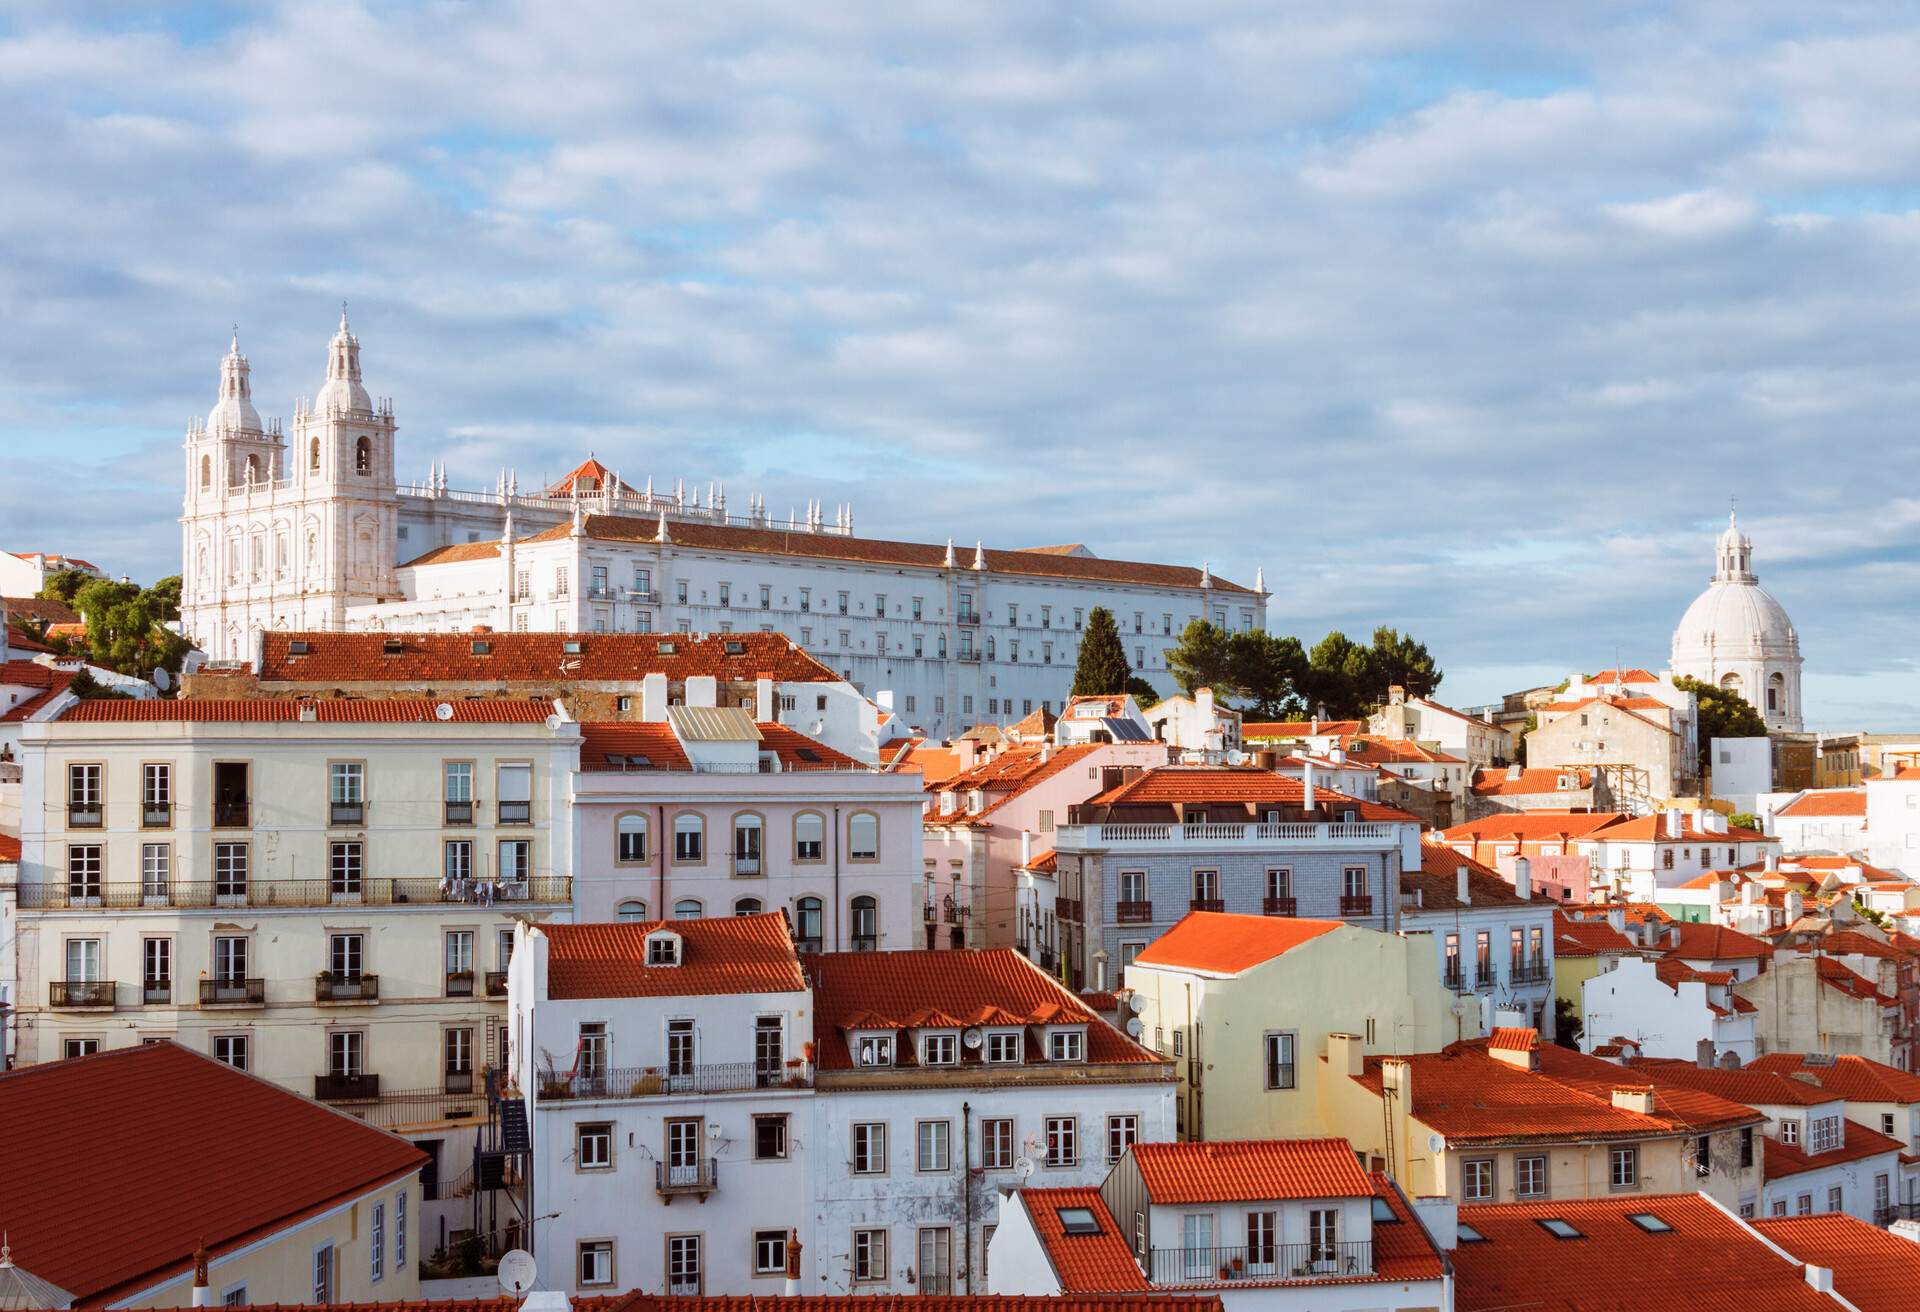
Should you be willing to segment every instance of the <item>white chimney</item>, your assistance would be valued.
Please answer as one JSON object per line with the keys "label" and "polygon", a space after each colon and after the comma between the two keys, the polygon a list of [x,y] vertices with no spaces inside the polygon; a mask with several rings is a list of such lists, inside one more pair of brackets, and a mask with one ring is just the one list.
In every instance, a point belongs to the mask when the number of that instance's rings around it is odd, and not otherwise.
{"label": "white chimney", "polygon": [[1800,919],[1804,910],[1804,896],[1799,890],[1789,890],[1785,896],[1785,912],[1788,925],[1792,925]]}
{"label": "white chimney", "polygon": [[1470,881],[1470,875],[1469,868],[1463,864],[1457,867],[1456,877],[1457,881],[1457,901],[1464,906],[1471,906]]}
{"label": "white chimney", "polygon": [[1625,934],[1625,914],[1623,909],[1619,907],[1613,907],[1608,910],[1606,914],[1607,923],[1615,932]]}
{"label": "white chimney", "polygon": [[1758,882],[1750,879],[1742,885],[1740,899],[1743,906],[1751,906],[1756,903],[1759,892]]}
{"label": "white chimney", "polygon": [[1033,856],[1032,831],[1024,829],[1021,832],[1021,866],[1025,867],[1031,864]]}
{"label": "white chimney", "polygon": [[1518,761],[1509,764],[1506,773],[1506,778],[1510,781],[1520,781],[1523,777],[1523,768]]}
{"label": "white chimney", "polygon": [[1834,1274],[1831,1268],[1809,1264],[1805,1268],[1806,1283],[1816,1291],[1829,1294],[1834,1292]]}
{"label": "white chimney", "polygon": [[1312,812],[1315,806],[1314,767],[1310,758],[1302,761],[1303,805],[1307,813],[1306,819],[1312,820]]}
{"label": "white chimney", "polygon": [[1214,723],[1215,715],[1214,693],[1210,686],[1196,689],[1193,697],[1197,717],[1200,727],[1203,731]]}
{"label": "white chimney", "polygon": [[667,674],[657,671],[645,674],[642,681],[641,720],[648,723],[665,723],[669,694],[669,683]]}
{"label": "white chimney", "polygon": [[1771,872],[1777,870],[1778,862],[1778,848],[1770,847],[1763,852],[1762,863],[1764,871]]}
{"label": "white chimney", "polygon": [[1518,896],[1523,899],[1530,899],[1532,895],[1532,885],[1530,869],[1530,859],[1523,857],[1519,857],[1514,864],[1515,886]]}
{"label": "white chimney", "polygon": [[756,679],[755,706],[755,717],[757,722],[768,723],[776,720],[776,706],[773,679],[764,676]]}
{"label": "white chimney", "polygon": [[1331,747],[1327,754],[1329,760],[1336,765],[1343,765],[1346,761],[1346,753],[1344,747]]}
{"label": "white chimney", "polygon": [[1677,809],[1669,809],[1664,812],[1664,825],[1666,837],[1677,839],[1683,835],[1684,817],[1683,812]]}
{"label": "white chimney", "polygon": [[716,707],[718,703],[717,677],[712,675],[690,675],[684,680],[685,702],[688,707]]}

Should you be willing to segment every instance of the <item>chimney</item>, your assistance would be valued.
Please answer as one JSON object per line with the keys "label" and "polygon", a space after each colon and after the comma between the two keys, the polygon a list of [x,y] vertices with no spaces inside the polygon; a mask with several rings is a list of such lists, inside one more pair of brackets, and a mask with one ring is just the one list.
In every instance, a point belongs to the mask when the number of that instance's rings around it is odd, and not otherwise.
{"label": "chimney", "polygon": [[1312,820],[1312,813],[1315,807],[1315,793],[1313,773],[1314,768],[1311,759],[1303,759],[1302,764],[1303,798],[1303,806],[1307,814],[1306,819]]}
{"label": "chimney", "polygon": [[1457,883],[1456,900],[1463,906],[1471,906],[1470,879],[1469,867],[1463,864],[1457,867],[1456,876]]}
{"label": "chimney", "polygon": [[1650,948],[1656,946],[1658,942],[1658,927],[1650,914],[1640,923],[1640,934],[1643,945]]}
{"label": "chimney", "polygon": [[717,677],[712,675],[689,675],[684,682],[685,704],[689,707],[700,707],[711,708],[717,706]]}
{"label": "chimney", "polygon": [[1617,1087],[1611,1090],[1611,1101],[1614,1108],[1651,1116],[1654,1110],[1654,1089],[1650,1086],[1642,1087]]}
{"label": "chimney", "polygon": [[765,723],[773,722],[776,718],[776,706],[773,680],[765,676],[756,678],[755,693],[755,717],[758,722]]}
{"label": "chimney", "polygon": [[1533,892],[1529,858],[1521,857],[1514,862],[1515,890],[1521,899],[1531,899]]}
{"label": "chimney", "polygon": [[1021,864],[1024,868],[1032,863],[1033,854],[1032,831],[1024,829],[1021,832]]}
{"label": "chimney", "polygon": [[786,1245],[785,1262],[785,1276],[783,1292],[787,1298],[798,1298],[801,1294],[801,1262],[802,1246],[797,1237],[797,1231],[790,1229]]}
{"label": "chimney", "polygon": [[1920,1220],[1902,1219],[1893,1222],[1888,1228],[1888,1233],[1899,1237],[1911,1242],[1920,1243]]}
{"label": "chimney", "polygon": [[1393,685],[1388,688],[1389,704],[1395,706],[1404,705],[1406,699],[1405,688],[1399,685]]}
{"label": "chimney", "polygon": [[1346,750],[1342,747],[1331,747],[1327,754],[1328,758],[1333,764],[1342,765],[1346,763]]}
{"label": "chimney", "polygon": [[667,674],[657,671],[645,674],[642,681],[641,720],[648,723],[662,723],[666,721],[669,692],[669,683]]}
{"label": "chimney", "polygon": [[1215,717],[1214,693],[1210,686],[1196,689],[1193,697],[1197,718],[1202,731],[1213,724]]}
{"label": "chimney", "polygon": [[1716,1043],[1710,1038],[1703,1038],[1696,1043],[1696,1065],[1699,1069],[1708,1070],[1716,1069]]}
{"label": "chimney", "polygon": [[1763,870],[1767,872],[1772,872],[1778,869],[1778,848],[1770,847],[1763,852],[1762,862]]}
{"label": "chimney", "polygon": [[1740,900],[1743,906],[1751,906],[1755,904],[1760,890],[1757,881],[1750,879],[1741,886]]}
{"label": "chimney", "polygon": [[1831,1295],[1834,1291],[1834,1274],[1831,1268],[1809,1264],[1805,1268],[1806,1283],[1815,1291]]}
{"label": "chimney", "polygon": [[1608,926],[1618,933],[1625,934],[1625,920],[1624,909],[1617,907],[1611,907],[1606,914]]}
{"label": "chimney", "polygon": [[1677,809],[1669,809],[1664,812],[1664,831],[1667,838],[1678,839],[1684,834],[1684,813]]}
{"label": "chimney", "polygon": [[1327,1059],[1329,1070],[1343,1071],[1350,1077],[1362,1075],[1364,1068],[1364,1044],[1361,1037],[1354,1034],[1337,1032],[1328,1034],[1328,1052]]}
{"label": "chimney", "polygon": [[191,1294],[191,1306],[195,1308],[210,1307],[212,1300],[209,1276],[209,1255],[203,1243],[193,1253],[194,1267],[193,1284]]}
{"label": "chimney", "polygon": [[1789,927],[1800,919],[1804,910],[1804,894],[1797,890],[1789,890],[1785,896],[1785,910],[1787,923]]}
{"label": "chimney", "polygon": [[1509,764],[1506,773],[1506,777],[1509,781],[1518,782],[1523,778],[1523,766],[1517,761]]}
{"label": "chimney", "polygon": [[1716,907],[1730,900],[1732,896],[1732,882],[1724,879],[1716,879],[1711,886],[1711,900]]}

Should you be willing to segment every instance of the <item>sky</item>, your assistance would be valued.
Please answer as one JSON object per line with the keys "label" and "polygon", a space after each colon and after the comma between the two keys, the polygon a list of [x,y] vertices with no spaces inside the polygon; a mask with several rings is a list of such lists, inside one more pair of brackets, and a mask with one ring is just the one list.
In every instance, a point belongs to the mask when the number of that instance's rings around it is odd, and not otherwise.
{"label": "sky", "polygon": [[1620,662],[1660,669],[1677,619],[1705,582],[1733,498],[1758,571],[1800,630],[1810,728],[1920,728],[1920,464],[1910,432],[1920,404],[1920,10],[1908,5],[1701,0],[1697,3],[1020,3],[120,4],[14,0],[0,21],[0,547],[73,553],[144,581],[178,569],[185,422],[213,405],[219,359],[237,322],[262,414],[286,416],[318,387],[341,300],[348,300],[370,390],[394,399],[403,479],[445,461],[453,486],[489,490],[505,466],[528,488],[594,452],[632,483],[723,480],[736,505],[758,491],[772,510],[850,502],[861,534],[1011,547],[1081,541],[1102,556],[1197,564],[1244,584],[1265,568],[1271,629],[1305,638],[1390,624],[1425,640],[1447,673],[1441,698],[1463,705]]}

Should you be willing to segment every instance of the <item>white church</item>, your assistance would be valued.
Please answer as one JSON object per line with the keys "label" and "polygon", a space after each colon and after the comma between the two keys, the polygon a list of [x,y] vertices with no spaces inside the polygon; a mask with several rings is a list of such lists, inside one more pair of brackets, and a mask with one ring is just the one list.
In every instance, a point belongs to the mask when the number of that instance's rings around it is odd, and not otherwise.
{"label": "white church", "polygon": [[1717,540],[1716,571],[1708,587],[1689,605],[1672,637],[1671,669],[1676,676],[1691,677],[1741,694],[1759,711],[1769,732],[1800,732],[1804,726],[1801,686],[1802,659],[1797,634],[1782,605],[1761,586],[1752,569],[1752,544],[1730,512],[1728,527]]}
{"label": "white church", "polygon": [[857,538],[850,507],[775,518],[756,497],[744,516],[728,514],[724,488],[665,494],[635,488],[591,457],[555,484],[527,494],[503,471],[491,492],[452,490],[444,467],[403,488],[396,474],[394,405],[369,393],[362,379],[360,347],[343,311],[318,395],[296,404],[290,439],[278,421],[263,422],[252,400],[249,364],[235,342],[221,363],[218,402],[186,435],[182,629],[214,660],[251,660],[263,632],[312,630],[783,633],[926,733],[946,736],[983,720],[1006,720],[1065,703],[1086,615],[1097,605],[1113,611],[1132,667],[1164,693],[1173,691],[1165,656],[1189,621],[1201,617],[1236,632],[1266,627],[1264,577],[1249,587],[1212,576],[1210,569],[1101,559],[1079,544],[1006,550]]}

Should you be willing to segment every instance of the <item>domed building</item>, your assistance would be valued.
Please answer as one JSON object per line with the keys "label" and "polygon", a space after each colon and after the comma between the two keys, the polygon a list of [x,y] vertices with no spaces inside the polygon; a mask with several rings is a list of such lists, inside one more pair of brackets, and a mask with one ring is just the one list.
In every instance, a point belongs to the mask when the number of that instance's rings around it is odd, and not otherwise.
{"label": "domed building", "polygon": [[1690,677],[1739,693],[1757,708],[1770,732],[1799,732],[1802,728],[1801,672],[1802,658],[1795,629],[1781,604],[1759,585],[1751,567],[1751,542],[1730,513],[1728,528],[1718,538],[1716,571],[1708,588],[1689,605],[1673,636],[1671,665],[1674,675]]}

